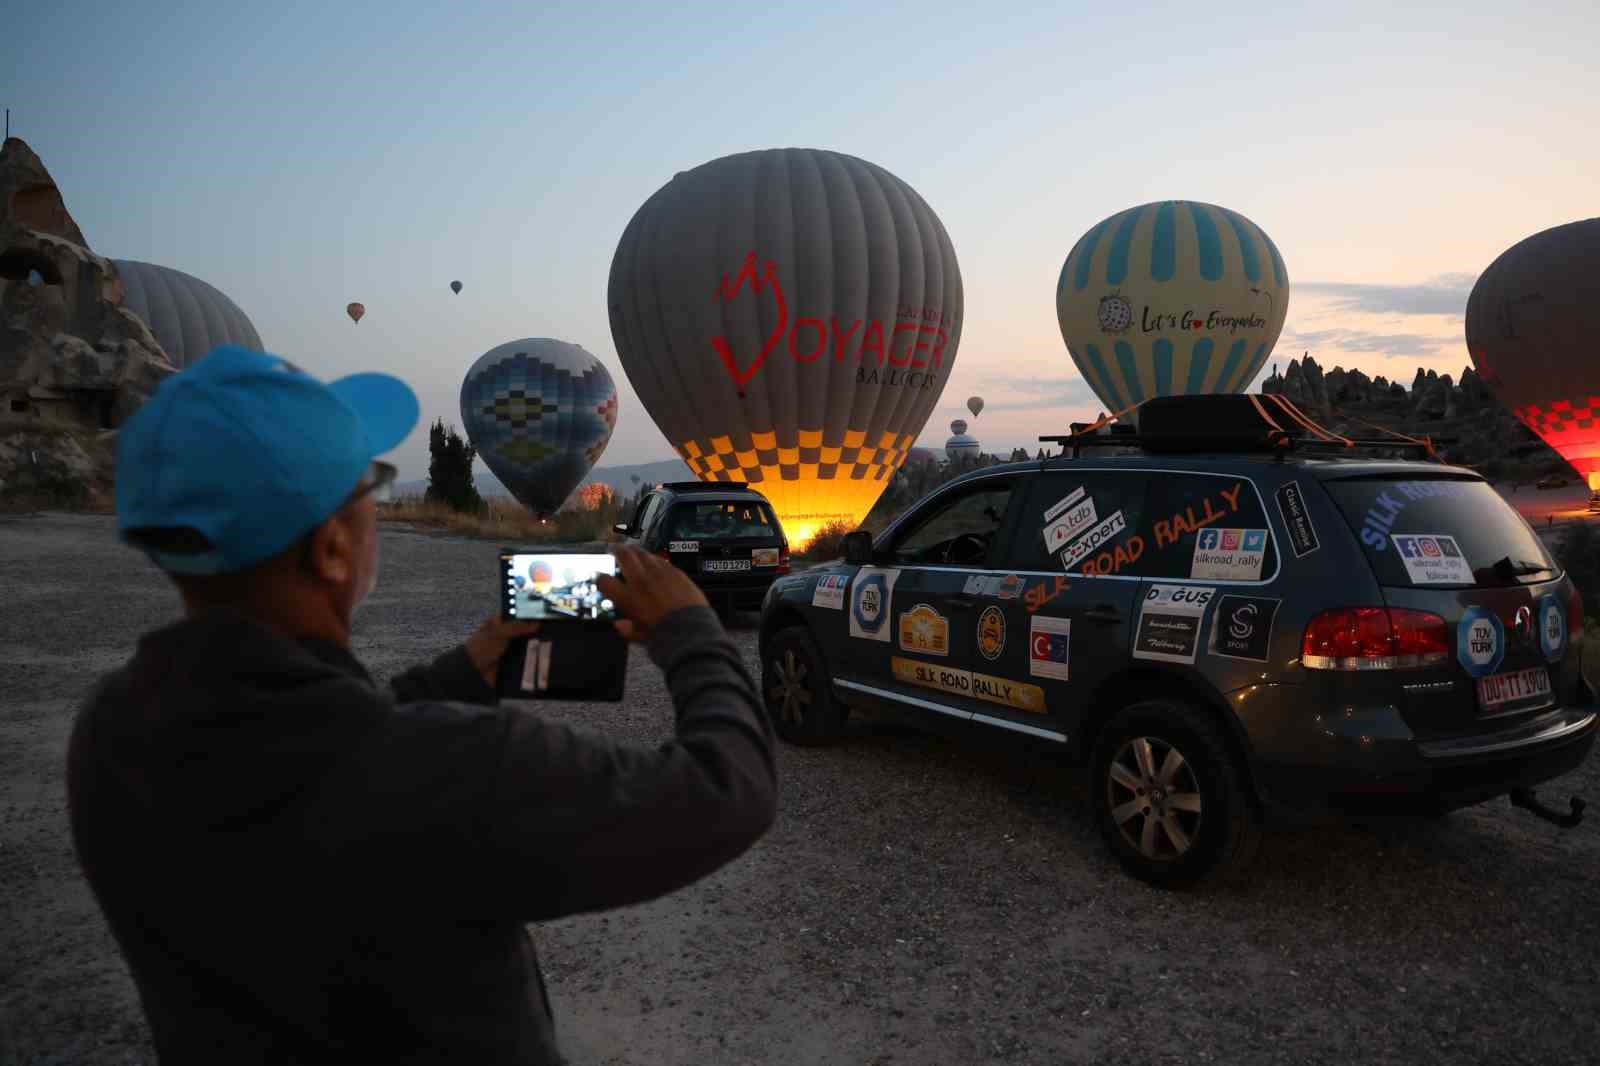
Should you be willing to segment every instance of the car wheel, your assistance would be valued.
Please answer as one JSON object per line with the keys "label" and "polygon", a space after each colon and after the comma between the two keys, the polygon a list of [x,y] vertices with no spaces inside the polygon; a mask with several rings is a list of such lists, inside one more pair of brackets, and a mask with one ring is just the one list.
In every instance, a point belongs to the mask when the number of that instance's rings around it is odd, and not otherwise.
{"label": "car wheel", "polygon": [[798,745],[823,744],[842,736],[849,710],[834,697],[825,665],[809,632],[802,626],[793,626],[777,632],[767,643],[763,661],[762,686],[766,706],[777,733],[785,740]]}
{"label": "car wheel", "polygon": [[1223,879],[1245,870],[1255,853],[1260,837],[1258,814],[1244,782],[1244,773],[1218,725],[1208,714],[1176,701],[1160,700],[1134,704],[1117,713],[1097,736],[1091,763],[1090,796],[1096,820],[1107,845],[1128,873],[1158,887],[1183,888],[1209,878]]}

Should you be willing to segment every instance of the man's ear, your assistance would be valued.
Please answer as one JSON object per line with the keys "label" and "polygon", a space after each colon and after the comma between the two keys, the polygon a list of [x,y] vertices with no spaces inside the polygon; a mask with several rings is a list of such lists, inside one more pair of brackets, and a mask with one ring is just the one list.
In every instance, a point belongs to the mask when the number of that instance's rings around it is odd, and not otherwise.
{"label": "man's ear", "polygon": [[342,584],[352,580],[355,572],[355,561],[354,557],[355,539],[349,523],[343,514],[336,513],[321,525],[312,535],[310,550],[311,569],[314,576],[336,584]]}

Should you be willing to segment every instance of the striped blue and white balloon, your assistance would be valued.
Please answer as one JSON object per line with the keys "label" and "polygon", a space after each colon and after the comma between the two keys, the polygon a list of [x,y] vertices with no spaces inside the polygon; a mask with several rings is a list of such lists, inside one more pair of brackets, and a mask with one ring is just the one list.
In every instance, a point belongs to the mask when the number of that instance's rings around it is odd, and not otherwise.
{"label": "striped blue and white balloon", "polygon": [[1109,411],[1120,412],[1156,395],[1238,393],[1248,387],[1269,357],[1285,321],[1290,288],[1284,261],[1270,238],[1249,219],[1226,208],[1194,201],[1162,201],[1127,209],[1100,222],[1080,238],[1065,260],[1057,286],[1058,322],[1073,362]]}

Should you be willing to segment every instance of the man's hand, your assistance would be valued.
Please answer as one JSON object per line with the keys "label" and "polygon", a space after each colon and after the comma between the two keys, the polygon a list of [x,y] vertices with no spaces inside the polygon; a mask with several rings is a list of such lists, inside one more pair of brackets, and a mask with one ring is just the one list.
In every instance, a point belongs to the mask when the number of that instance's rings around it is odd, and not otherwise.
{"label": "man's hand", "polygon": [[670,563],[630,545],[618,545],[613,549],[625,582],[610,575],[598,575],[597,584],[601,592],[615,604],[623,618],[615,623],[618,632],[628,641],[647,642],[655,626],[666,616],[683,607],[708,605],[705,595],[685,573]]}
{"label": "man's hand", "polygon": [[482,625],[465,643],[467,654],[480,674],[491,687],[496,684],[499,664],[511,641],[536,633],[541,625],[538,621],[506,620],[497,614]]}

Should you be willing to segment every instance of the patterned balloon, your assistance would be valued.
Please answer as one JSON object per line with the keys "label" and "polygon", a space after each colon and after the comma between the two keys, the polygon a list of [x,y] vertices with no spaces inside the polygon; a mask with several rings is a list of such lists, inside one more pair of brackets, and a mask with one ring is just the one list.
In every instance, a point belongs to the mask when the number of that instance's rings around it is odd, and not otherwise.
{"label": "patterned balloon", "polygon": [[1242,392],[1268,359],[1286,318],[1290,283],[1281,255],[1266,234],[1241,214],[1213,205],[1188,201],[1162,201],[1128,209],[1098,223],[1079,240],[1065,260],[1058,283],[1056,302],[1060,329],[1075,365],[1105,406],[1116,413],[1154,396]]}
{"label": "patterned balloon", "polygon": [[1588,479],[1590,489],[1600,490],[1600,217],[1551,228],[1524,239],[1500,255],[1478,279],[1469,297],[1465,318],[1466,342],[1476,369],[1498,400]]}
{"label": "patterned balloon", "polygon": [[613,259],[608,292],[612,333],[624,369],[651,418],[702,480],[749,482],[771,500],[792,543],[803,544],[825,522],[859,523],[882,493],[931,413],[953,369],[962,321],[962,281],[950,238],[929,205],[904,181],[870,162],[827,150],[781,149],[730,155],[679,174],[650,197],[627,224]]}
{"label": "patterned balloon", "polygon": [[142,318],[150,327],[166,354],[180,370],[189,366],[219,346],[234,344],[256,351],[264,350],[260,337],[248,317],[230,298],[204,281],[174,269],[138,261],[114,260],[123,289],[124,305]]}
{"label": "patterned balloon", "polygon": [[617,393],[611,376],[596,358],[578,345],[547,338],[530,338],[499,345],[476,360],[465,376],[460,394],[461,419],[479,455],[515,498],[541,518],[556,512],[600,456],[612,435],[617,415]]}

